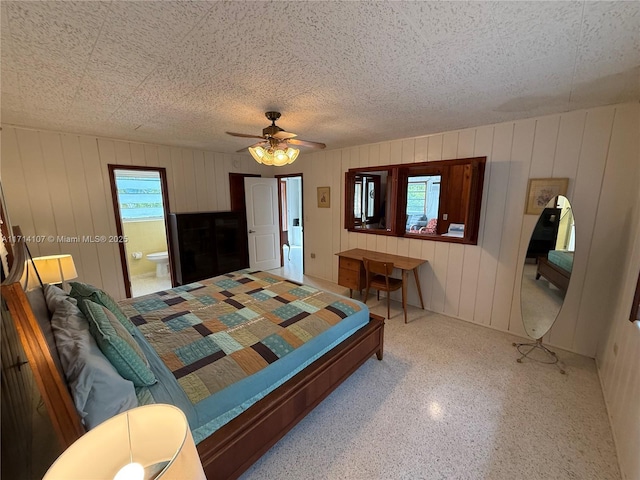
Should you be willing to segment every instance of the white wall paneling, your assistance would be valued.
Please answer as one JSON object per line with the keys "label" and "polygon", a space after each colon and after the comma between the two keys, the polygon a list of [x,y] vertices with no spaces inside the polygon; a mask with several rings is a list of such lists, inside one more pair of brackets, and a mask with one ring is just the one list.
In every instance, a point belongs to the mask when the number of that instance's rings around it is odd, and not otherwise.
{"label": "white wall paneling", "polygon": [[167,172],[170,211],[179,212],[224,210],[230,207],[228,173],[232,170],[268,174],[269,169],[260,166],[244,155],[226,155],[188,149],[130,142],[80,135],[59,133],[7,126],[2,127],[2,177],[9,215],[14,225],[20,225],[25,235],[54,236],[56,240],[30,244],[32,255],[37,256],[59,253],[71,253],[76,264],[80,280],[103,288],[116,298],[124,298],[125,292],[119,251],[117,243],[59,242],[57,236],[75,237],[79,236],[116,235],[115,219],[107,165],[114,164],[165,167]]}
{"label": "white wall paneling", "polygon": [[[88,235],[96,235],[94,225],[94,219],[91,212],[89,196],[89,187],[86,181],[85,168],[78,136],[64,134],[60,136],[66,172],[66,181],[59,185],[62,189],[65,182],[70,195],[71,207],[70,213],[74,221],[74,229],[69,231],[69,235],[77,235],[84,231]],[[81,241],[78,245],[80,255],[79,259],[74,256],[74,262],[80,265],[78,272],[79,278],[87,283],[97,285],[102,284],[102,275],[99,258],[98,244]],[[61,211],[69,215],[69,211],[62,210]],[[62,246],[61,250],[66,252],[66,248]],[[60,234],[66,234],[63,229]]]}
{"label": "white wall paneling", "polygon": [[[245,155],[233,155],[4,126],[2,132],[2,178],[10,219],[28,235],[115,235],[115,223],[106,163],[158,165],[167,169],[171,212],[229,209],[228,173],[232,171],[270,175],[277,173],[302,173],[304,180],[305,273],[337,281],[337,251],[359,247],[427,259],[428,263],[419,270],[426,308],[479,324],[522,335],[519,301],[521,266],[536,217],[523,215],[528,178],[536,177],[569,177],[569,195],[576,221],[576,252],[571,284],[562,311],[546,340],[553,345],[591,356],[596,355],[623,473],[628,479],[640,477],[640,462],[637,451],[640,380],[640,330],[626,319],[640,265],[640,201],[637,186],[640,181],[638,141],[640,106],[634,102],[419,137],[324,152],[303,152],[295,164],[279,169],[261,167]],[[352,233],[344,229],[344,174],[349,168],[470,156],[487,156],[478,246],[471,246]],[[85,243],[70,245],[45,242],[31,245],[34,256],[68,251],[73,254],[82,280],[102,287],[118,298],[124,295],[117,245]],[[317,209],[316,187],[331,186],[331,209]],[[416,287],[409,287],[408,303],[419,305]]]}
{"label": "white wall paneling", "polygon": [[[637,453],[638,441],[640,437],[640,401],[640,372],[638,368],[640,356],[640,322],[630,323],[628,319],[640,267],[640,191],[636,188],[640,180],[638,149],[640,122],[637,112],[627,107],[617,109],[602,190],[602,208],[614,208],[613,202],[617,202],[621,213],[614,218],[609,218],[599,215],[596,224],[596,232],[610,228],[617,232],[610,248],[619,250],[623,255],[619,258],[610,258],[609,254],[603,255],[602,262],[612,261],[617,262],[608,266],[610,272],[604,272],[606,281],[615,283],[606,293],[612,297],[614,307],[604,313],[611,323],[597,346],[597,363],[617,449],[619,463],[624,478],[628,480],[640,478],[640,458]],[[634,195],[627,195],[622,199],[623,192],[618,192],[618,187],[623,189],[631,184],[636,184],[634,208]],[[594,247],[604,240],[599,233],[594,233]],[[601,315],[603,310],[597,310],[594,314]]]}
{"label": "white wall paneling", "polygon": [[[605,182],[605,165],[614,151],[613,144],[622,144],[625,132],[635,129],[632,119],[639,115],[638,104],[627,104],[566,113],[421,137],[326,152],[325,156],[303,152],[294,165],[286,167],[286,171],[318,171],[313,168],[314,161],[333,176],[332,185],[339,186],[337,193],[332,187],[332,216],[317,218],[315,201],[305,204],[305,214],[317,220],[305,225],[306,235],[319,245],[331,245],[331,249],[318,249],[317,258],[307,264],[306,274],[337,281],[337,251],[358,247],[427,259],[429,263],[419,270],[426,308],[523,336],[519,294],[523,260],[536,217],[523,214],[528,178],[547,177],[566,177],[570,179],[568,194],[576,216],[577,234],[577,250],[572,282],[562,313],[547,339],[554,345],[591,356],[595,356],[597,340],[608,323],[604,312],[614,307],[611,300],[602,296],[604,261],[599,259],[601,244],[595,250],[591,244],[601,238],[593,233],[597,220],[620,215],[613,201],[604,201],[614,190],[613,184],[619,184],[615,198],[636,193],[627,181],[620,184],[611,172]],[[463,246],[439,242],[411,240],[347,232],[343,227],[344,175],[349,168],[487,155],[478,246]],[[638,164],[637,157],[632,157],[628,149],[618,155],[621,159],[614,162],[621,170],[621,174]],[[314,197],[316,187],[326,185],[325,176],[305,178],[305,187]],[[408,293],[409,304],[419,305],[416,289],[411,286]],[[618,264],[623,258],[617,250],[610,253]],[[333,265],[330,270],[314,266],[328,261]],[[612,224],[602,222],[602,239]],[[613,286],[620,282],[609,278]],[[399,292],[394,292],[393,298],[399,299]]]}
{"label": "white wall paneling", "polygon": [[[12,220],[22,225],[25,232],[45,233],[74,227],[78,231],[90,228],[97,234],[115,230],[106,169],[107,158],[164,166],[167,170],[172,212],[229,209],[228,174],[230,170],[271,175],[278,173],[303,173],[304,183],[305,273],[330,280],[337,281],[337,251],[360,247],[396,254],[419,256],[430,262],[419,270],[426,308],[516,334],[523,335],[519,305],[521,265],[535,218],[523,214],[528,179],[532,177],[569,177],[569,196],[576,218],[577,251],[571,285],[562,311],[548,338],[550,344],[593,356],[614,304],[602,292],[614,292],[621,282],[607,265],[623,265],[625,258],[620,248],[609,249],[612,229],[621,228],[629,213],[617,205],[636,192],[627,171],[638,168],[637,143],[626,145],[637,130],[638,104],[625,104],[536,118],[325,152],[303,152],[295,163],[281,169],[263,168],[244,155],[221,154],[157,145],[144,145],[76,135],[59,135],[65,167],[68,195],[57,192],[53,201],[48,177],[56,174],[45,166],[42,146],[55,153],[55,133],[43,138],[44,132],[7,126],[2,130],[3,180]],[[430,161],[464,156],[487,156],[478,246],[469,246],[351,233],[344,229],[344,174],[348,168],[424,160]],[[101,282],[112,294],[122,296],[117,248],[93,246],[79,246],[83,274],[96,280],[98,267]],[[316,187],[331,185],[331,209],[317,209]],[[416,288],[410,286],[407,298],[412,305],[419,304]],[[59,246],[33,245],[36,252],[59,251]],[[78,186],[83,169],[86,182]]]}

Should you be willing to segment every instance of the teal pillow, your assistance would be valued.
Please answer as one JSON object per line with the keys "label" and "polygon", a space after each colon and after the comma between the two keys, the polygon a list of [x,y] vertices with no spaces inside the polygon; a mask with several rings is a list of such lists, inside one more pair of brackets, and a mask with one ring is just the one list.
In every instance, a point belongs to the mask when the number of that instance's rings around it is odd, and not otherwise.
{"label": "teal pillow", "polygon": [[156,383],[157,379],[151,370],[147,359],[140,347],[134,339],[110,310],[103,306],[85,299],[84,306],[88,313],[89,329],[100,349],[122,377],[133,382],[136,387],[148,386]]}
{"label": "teal pillow", "polygon": [[132,336],[136,330],[136,328],[126,315],[122,311],[115,300],[105,292],[93,286],[79,282],[70,282],[71,288],[70,296],[76,299],[81,310],[87,317],[87,313],[83,307],[84,300],[89,300],[105,307],[116,316],[116,317]]}

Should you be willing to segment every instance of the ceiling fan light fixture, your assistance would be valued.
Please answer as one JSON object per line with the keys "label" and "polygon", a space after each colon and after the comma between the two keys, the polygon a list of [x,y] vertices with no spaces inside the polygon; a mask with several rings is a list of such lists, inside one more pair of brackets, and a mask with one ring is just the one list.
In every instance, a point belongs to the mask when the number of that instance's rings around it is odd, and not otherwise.
{"label": "ceiling fan light fixture", "polygon": [[294,162],[299,154],[299,149],[288,147],[286,145],[279,145],[274,148],[272,147],[266,149],[261,146],[247,148],[252,156],[258,163],[270,166],[283,166]]}

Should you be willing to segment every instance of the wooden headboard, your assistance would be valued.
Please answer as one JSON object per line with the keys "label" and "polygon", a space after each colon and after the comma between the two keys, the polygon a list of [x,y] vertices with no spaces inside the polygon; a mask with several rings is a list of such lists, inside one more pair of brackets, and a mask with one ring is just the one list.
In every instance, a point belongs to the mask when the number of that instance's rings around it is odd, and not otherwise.
{"label": "wooden headboard", "polygon": [[[2,319],[3,332],[15,330],[21,345],[11,345],[13,351],[18,352],[15,359],[7,358],[6,366],[3,348],[3,389],[5,389],[6,368],[17,368],[28,362],[41,397],[62,448],[65,449],[86,432],[77,413],[64,377],[56,364],[52,351],[56,347],[52,337],[47,340],[40,326],[29,301],[20,283],[28,256],[26,245],[22,240],[13,245],[13,260],[9,274],[1,286],[3,312]],[[19,227],[14,227],[13,231],[15,238],[23,238]],[[56,358],[58,350],[54,350]]]}

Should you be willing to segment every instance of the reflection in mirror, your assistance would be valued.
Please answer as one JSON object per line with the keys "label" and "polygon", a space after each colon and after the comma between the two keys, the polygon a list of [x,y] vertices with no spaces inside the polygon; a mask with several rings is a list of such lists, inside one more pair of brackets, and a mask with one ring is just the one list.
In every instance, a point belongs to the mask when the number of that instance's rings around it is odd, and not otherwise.
{"label": "reflection in mirror", "polygon": [[387,230],[387,220],[385,215],[388,198],[390,194],[390,189],[388,185],[390,177],[387,170],[381,171],[362,172],[355,175],[354,188],[354,228],[361,229]]}
{"label": "reflection in mirror", "polygon": [[[575,227],[573,213],[569,200],[563,196],[557,196],[550,201],[539,217],[531,236],[523,269],[521,288],[521,303],[523,324],[527,334],[536,341],[535,343],[515,344],[522,356],[518,359],[519,363],[526,357],[543,362],[556,364],[558,360],[556,354],[542,345],[541,339],[550,330],[562,307],[571,276],[575,247]],[[536,353],[545,357],[535,357]],[[560,368],[561,374],[565,371]]]}
{"label": "reflection in mirror", "polygon": [[410,175],[408,177],[406,211],[406,222],[405,229],[407,233],[433,235],[437,234],[437,222],[439,214],[440,196],[441,175]]}
{"label": "reflection in mirror", "polygon": [[345,174],[344,224],[346,229],[354,232],[477,245],[486,157],[434,161],[349,169]]}

